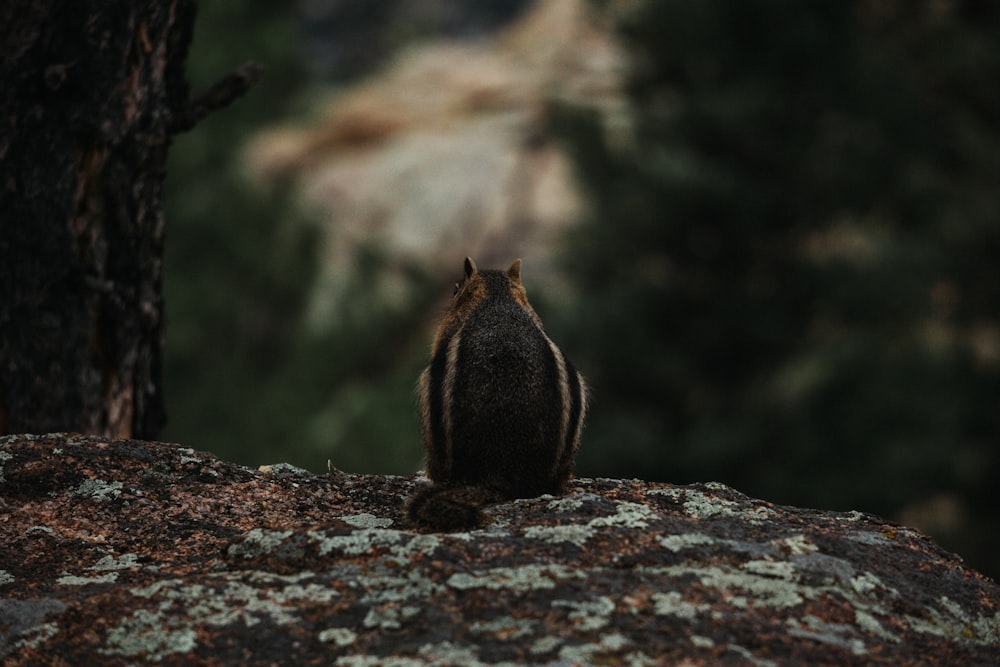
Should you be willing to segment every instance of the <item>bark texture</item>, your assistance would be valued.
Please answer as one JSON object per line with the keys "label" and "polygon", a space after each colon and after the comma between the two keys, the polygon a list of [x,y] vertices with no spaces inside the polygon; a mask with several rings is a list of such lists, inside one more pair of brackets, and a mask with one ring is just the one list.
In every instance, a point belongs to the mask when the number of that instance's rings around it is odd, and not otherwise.
{"label": "bark texture", "polygon": [[186,114],[188,90],[183,70],[194,19],[194,4],[187,0],[99,1],[18,3],[0,0],[0,207],[0,432],[74,431],[124,437],[154,437],[165,421],[162,386],[163,306],[161,291],[164,224],[162,205],[166,158],[175,118]]}

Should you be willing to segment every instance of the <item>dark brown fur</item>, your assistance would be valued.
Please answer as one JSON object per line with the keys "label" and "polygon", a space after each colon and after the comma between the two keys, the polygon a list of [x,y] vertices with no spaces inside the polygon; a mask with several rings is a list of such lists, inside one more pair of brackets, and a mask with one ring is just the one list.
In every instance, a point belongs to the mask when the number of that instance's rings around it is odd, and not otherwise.
{"label": "dark brown fur", "polygon": [[483,523],[482,505],[507,499],[562,493],[570,476],[586,409],[586,386],[583,379],[545,333],[540,320],[528,302],[520,274],[521,260],[516,260],[507,271],[478,270],[470,258],[465,259],[465,279],[456,288],[455,300],[437,330],[430,363],[420,377],[419,396],[428,476],[434,484],[415,493],[406,507],[410,520],[423,529],[446,531],[470,528]]}

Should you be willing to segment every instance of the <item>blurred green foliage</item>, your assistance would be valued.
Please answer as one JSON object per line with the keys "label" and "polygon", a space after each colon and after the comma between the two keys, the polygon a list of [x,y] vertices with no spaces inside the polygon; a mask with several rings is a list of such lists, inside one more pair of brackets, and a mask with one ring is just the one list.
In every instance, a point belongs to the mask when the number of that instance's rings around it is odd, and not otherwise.
{"label": "blurred green foliage", "polygon": [[654,0],[622,19],[621,31],[635,64],[628,84],[633,140],[624,142],[584,110],[563,107],[554,123],[572,153],[595,212],[566,251],[566,266],[579,295],[559,324],[567,348],[595,385],[594,406],[579,465],[582,473],[652,478],[680,482],[715,479],[776,502],[828,508],[861,509],[895,517],[933,497],[949,499],[939,538],[984,569],[1000,572],[995,485],[1000,469],[1000,288],[994,259],[1000,255],[1000,76],[1000,6],[982,2],[804,3],[791,0]]}
{"label": "blurred green foliage", "polygon": [[[635,477],[674,482],[718,480],[775,502],[903,516],[922,507],[939,540],[984,571],[1000,574],[999,501],[991,483],[1000,475],[1000,283],[993,265],[1000,252],[1000,43],[1000,7],[988,2],[875,2],[805,3],[788,0],[649,0],[621,20],[621,33],[635,64],[628,84],[630,139],[585,110],[556,105],[551,132],[570,149],[594,211],[567,241],[564,265],[576,295],[568,304],[548,303],[542,287],[528,290],[555,338],[594,385],[593,405],[577,469],[580,475]],[[318,471],[331,464],[352,472],[406,473],[419,465],[419,438],[412,387],[427,354],[423,325],[435,308],[435,291],[451,279],[408,271],[414,295],[407,304],[386,304],[377,286],[385,261],[376,248],[365,248],[345,291],[350,296],[331,327],[310,331],[304,317],[320,261],[317,227],[288,193],[265,193],[248,184],[240,166],[242,143],[264,124],[309,113],[310,88],[298,56],[291,8],[218,0],[201,5],[189,66],[195,92],[248,59],[264,62],[270,71],[250,94],[179,139],[171,154],[167,212],[167,437],[251,465],[283,460]]]}
{"label": "blurred green foliage", "polygon": [[272,382],[292,353],[287,340],[298,328],[298,320],[315,267],[308,248],[315,234],[300,214],[284,206],[287,197],[261,195],[252,189],[238,165],[244,140],[263,123],[277,119],[290,110],[303,81],[288,47],[293,41],[291,17],[286,10],[262,6],[250,13],[238,2],[199,3],[194,39],[188,59],[189,75],[194,95],[249,59],[267,64],[267,74],[245,98],[214,114],[174,142],[168,163],[166,276],[164,289],[167,309],[165,385],[168,399],[168,425],[164,437],[216,452],[238,453],[245,459],[259,455],[268,442],[282,438],[285,426]]}
{"label": "blurred green foliage", "polygon": [[[366,251],[348,288],[351,305],[328,330],[311,331],[306,322],[308,300],[319,270],[321,242],[315,217],[287,191],[265,189],[251,183],[244,168],[242,151],[255,133],[270,124],[309,114],[313,90],[298,53],[294,6],[216,0],[201,4],[188,64],[194,95],[249,59],[264,63],[268,72],[245,98],[210,116],[189,133],[178,138],[170,153],[166,207],[168,236],[164,290],[167,308],[165,381],[168,403],[168,424],[162,436],[251,466],[284,461],[317,471],[326,470],[328,464],[355,472],[413,472],[421,456],[412,390],[420,366],[396,366],[399,330],[412,325],[420,303],[405,313],[379,302],[371,278],[383,263],[376,250]],[[418,294],[427,293],[423,276],[411,273]],[[411,351],[410,358],[422,356],[423,348]]]}

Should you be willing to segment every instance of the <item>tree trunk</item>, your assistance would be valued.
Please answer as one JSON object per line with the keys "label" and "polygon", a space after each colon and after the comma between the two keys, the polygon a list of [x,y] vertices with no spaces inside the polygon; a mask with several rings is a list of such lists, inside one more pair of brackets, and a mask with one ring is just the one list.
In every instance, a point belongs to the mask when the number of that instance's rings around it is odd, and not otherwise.
{"label": "tree trunk", "polygon": [[172,133],[190,125],[190,107],[184,67],[195,16],[191,0],[51,0],[28,3],[0,0],[0,371],[0,433],[74,431],[113,437],[154,438],[165,420],[162,380],[163,333],[162,264],[164,238],[163,191],[167,152]]}

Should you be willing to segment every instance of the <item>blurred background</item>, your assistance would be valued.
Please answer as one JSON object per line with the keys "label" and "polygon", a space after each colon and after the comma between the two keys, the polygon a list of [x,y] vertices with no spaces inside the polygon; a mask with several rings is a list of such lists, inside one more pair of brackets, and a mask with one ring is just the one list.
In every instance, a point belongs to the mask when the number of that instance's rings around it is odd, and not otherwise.
{"label": "blurred background", "polygon": [[823,4],[783,0],[536,0],[300,0],[296,3],[201,2],[188,71],[197,91],[250,58],[269,68],[252,93],[175,141],[168,173],[166,438],[248,465],[285,461],[315,471],[410,474],[422,458],[413,387],[465,256],[498,268],[521,256],[529,295],[553,337],[594,386],[576,474],[682,483],[715,480],[776,503],[871,512],[919,528],[995,579],[1000,573],[1000,102],[1000,6],[988,0],[861,0]]}

